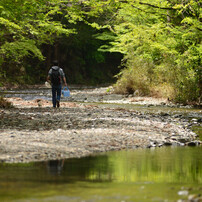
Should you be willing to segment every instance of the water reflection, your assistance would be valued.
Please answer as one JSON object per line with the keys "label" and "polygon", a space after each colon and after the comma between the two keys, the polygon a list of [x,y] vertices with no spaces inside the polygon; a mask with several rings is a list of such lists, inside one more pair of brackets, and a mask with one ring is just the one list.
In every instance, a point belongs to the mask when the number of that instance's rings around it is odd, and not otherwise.
{"label": "water reflection", "polygon": [[150,201],[150,199],[154,201],[171,200],[175,200],[183,197],[177,195],[183,186],[187,194],[199,194],[202,189],[202,151],[201,147],[178,147],[174,148],[168,147],[154,149],[139,149],[132,151],[109,152],[105,154],[77,159],[72,159],[44,162],[24,164],[0,164],[0,200],[3,201],[18,199],[22,200],[27,199],[36,199],[36,201],[59,200],[64,201],[80,201],[84,200],[99,201]]}
{"label": "water reflection", "polygon": [[52,175],[61,175],[63,168],[64,164],[64,160],[51,160],[47,162],[46,162],[48,173]]}
{"label": "water reflection", "polygon": [[78,159],[68,159],[64,161],[64,163],[63,170],[61,174],[63,178],[63,180],[76,182],[77,181],[88,181],[93,182],[91,181],[101,182],[112,181],[111,174],[113,172],[112,167],[113,166],[109,164],[108,155],[102,155],[98,156],[94,156],[86,157]]}
{"label": "water reflection", "polygon": [[173,148],[170,147],[166,148],[155,149],[143,150],[138,150],[135,152],[129,151],[125,151],[120,153],[121,157],[114,158],[114,157],[109,158],[113,163],[113,165],[117,165],[113,172],[116,180],[121,182],[125,181],[134,182],[166,182],[179,183],[177,182],[198,183],[202,183],[202,153],[200,148]]}
{"label": "water reflection", "polygon": [[37,89],[32,89],[16,90],[9,90],[1,92],[0,94],[1,94],[5,95],[3,96],[9,98],[15,97],[19,97],[25,100],[43,99],[47,99],[50,100],[51,98],[51,93],[50,89],[44,89],[41,88]]}

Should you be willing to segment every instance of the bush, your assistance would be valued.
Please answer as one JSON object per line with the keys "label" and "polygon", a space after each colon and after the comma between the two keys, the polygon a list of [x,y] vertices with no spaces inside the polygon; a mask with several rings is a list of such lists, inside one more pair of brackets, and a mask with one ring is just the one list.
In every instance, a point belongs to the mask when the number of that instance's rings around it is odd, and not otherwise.
{"label": "bush", "polygon": [[146,95],[150,94],[150,87],[152,74],[151,70],[152,68],[152,64],[140,59],[136,58],[129,60],[128,61],[126,65],[129,67],[124,68],[117,76],[118,79],[116,85],[115,83],[114,88],[116,93],[128,94],[132,94],[137,91],[139,91],[139,94],[143,96]]}
{"label": "bush", "polygon": [[118,79],[114,87],[116,93],[127,94],[132,94],[137,91],[139,96],[151,96],[168,98],[176,102],[187,104],[191,103],[200,104],[201,86],[201,82],[200,78],[201,72],[199,72],[198,68],[193,68],[189,63],[185,63],[183,58],[176,63],[172,55],[168,55],[163,58],[159,64],[155,64],[152,60],[148,59],[142,59],[139,57],[134,57],[128,58],[124,69],[117,75]]}

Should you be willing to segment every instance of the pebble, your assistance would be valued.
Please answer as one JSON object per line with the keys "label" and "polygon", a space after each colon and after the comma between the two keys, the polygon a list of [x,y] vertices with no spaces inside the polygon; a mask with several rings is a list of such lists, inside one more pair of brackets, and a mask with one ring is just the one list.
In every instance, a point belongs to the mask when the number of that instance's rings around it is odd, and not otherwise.
{"label": "pebble", "polygon": [[[2,154],[6,151],[9,153],[9,158],[2,158],[0,153],[0,160],[6,162],[12,162],[48,160],[58,158],[58,156],[63,156],[63,158],[75,157],[88,155],[95,152],[103,152],[113,150],[117,150],[129,148],[146,147],[148,148],[166,145],[167,146],[180,144],[179,139],[185,141],[187,137],[191,138],[189,130],[178,125],[167,123],[165,118],[163,122],[160,115],[154,119],[152,115],[144,115],[144,117],[139,113],[132,113],[124,110],[120,111],[109,109],[104,110],[92,107],[89,108],[76,106],[77,107],[66,108],[56,111],[49,116],[48,117],[46,112],[50,112],[53,109],[47,108],[36,108],[28,109],[22,108],[20,109],[21,113],[18,113],[19,109],[13,109],[13,114],[5,110],[5,115],[3,120],[0,124],[0,130],[4,128],[1,134],[1,140],[0,145],[3,149]],[[27,119],[27,118],[31,112],[34,119]],[[169,124],[169,127],[164,127]]]}
{"label": "pebble", "polygon": [[[41,100],[42,106],[38,107],[37,102],[32,101],[26,102],[21,99],[16,103],[20,104],[16,108],[10,109],[4,109],[0,111],[1,120],[0,125],[1,138],[0,145],[1,150],[0,157],[0,161],[5,162],[24,162],[48,160],[62,158],[79,157],[88,155],[97,152],[103,152],[112,150],[129,149],[134,149],[140,147],[147,148],[176,145],[198,145],[201,143],[195,141],[195,136],[188,127],[188,122],[180,115],[174,117],[165,112],[148,113],[143,111],[138,111],[132,110],[103,108],[96,106],[84,104],[61,102],[61,109],[53,109],[47,101]],[[102,95],[103,101],[112,102],[117,99],[121,100],[124,96],[116,95]],[[85,98],[78,94],[73,98],[78,101]],[[151,101],[147,106],[152,108],[157,104]],[[92,94],[100,93],[92,90]],[[133,102],[139,99],[135,97]],[[34,102],[36,105],[30,107]],[[149,102],[144,100],[141,103]],[[89,99],[89,95],[84,96]]]}
{"label": "pebble", "polygon": [[183,191],[178,191],[178,195],[182,196],[186,196],[190,193],[186,190],[181,190]]}

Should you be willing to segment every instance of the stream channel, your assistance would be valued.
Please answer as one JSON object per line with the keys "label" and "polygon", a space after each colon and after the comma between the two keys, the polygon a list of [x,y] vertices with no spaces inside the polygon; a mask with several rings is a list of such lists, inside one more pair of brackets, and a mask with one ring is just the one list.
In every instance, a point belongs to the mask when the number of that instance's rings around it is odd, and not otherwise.
{"label": "stream channel", "polygon": [[[0,163],[0,201],[12,201],[23,202],[48,201],[93,202],[95,201],[106,202],[155,201],[202,201],[201,195],[202,193],[202,146],[191,147],[185,146],[164,146],[160,147],[127,149],[119,151],[111,151],[93,154],[78,158],[72,158],[56,160],[21,163],[8,163],[4,162]],[[129,98],[125,99],[124,96],[118,95],[105,94],[107,89],[91,89],[85,90],[72,87],[70,98],[62,98],[63,102],[75,102],[85,104],[97,105],[101,108],[116,108],[124,110],[132,110],[141,111],[142,114],[152,113],[164,116],[171,114],[177,117],[185,117],[195,129],[201,140],[201,110],[191,108],[171,106],[152,100],[138,100],[137,103],[131,103]],[[37,90],[28,90],[10,91],[4,92],[6,98],[19,97],[25,100],[43,99],[51,101],[50,89],[41,89]]]}

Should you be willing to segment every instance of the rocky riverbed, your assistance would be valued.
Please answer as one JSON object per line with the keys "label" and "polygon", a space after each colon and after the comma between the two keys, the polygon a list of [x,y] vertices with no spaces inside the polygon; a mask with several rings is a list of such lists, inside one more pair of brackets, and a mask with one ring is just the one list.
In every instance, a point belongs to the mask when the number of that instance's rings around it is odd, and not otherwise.
{"label": "rocky riverbed", "polygon": [[51,106],[51,100],[39,98],[32,100],[25,100],[21,98],[11,97],[6,99],[14,104],[14,108],[10,109],[0,109],[0,162],[24,162],[39,161],[55,159],[62,159],[74,157],[79,157],[93,154],[97,152],[103,152],[112,150],[129,149],[134,149],[138,147],[151,148],[149,147],[170,146],[198,145],[202,142],[196,140],[196,134],[189,129],[189,121],[180,115],[174,116],[167,113],[146,113],[139,110],[107,107],[102,107],[98,105],[86,103],[80,101],[87,101],[91,102],[96,100],[103,103],[115,102],[120,103],[128,103],[135,102],[140,104],[155,105],[162,105],[166,104],[166,100],[149,98],[130,97],[126,98],[107,92],[106,88],[98,89],[72,91],[72,97],[66,100],[64,98],[61,103],[61,108],[55,110]]}

